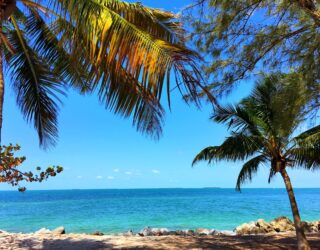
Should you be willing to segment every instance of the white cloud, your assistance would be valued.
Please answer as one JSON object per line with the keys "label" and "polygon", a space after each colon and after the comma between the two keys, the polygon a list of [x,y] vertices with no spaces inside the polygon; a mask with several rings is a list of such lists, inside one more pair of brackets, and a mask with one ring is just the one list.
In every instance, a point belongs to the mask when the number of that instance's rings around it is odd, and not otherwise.
{"label": "white cloud", "polygon": [[132,175],[132,172],[128,171],[124,173],[127,175]]}
{"label": "white cloud", "polygon": [[152,173],[156,174],[160,174],[160,171],[158,170],[154,169],[153,168]]}
{"label": "white cloud", "polygon": [[169,182],[172,183],[178,183],[180,181],[175,179],[170,179]]}
{"label": "white cloud", "polygon": [[78,179],[82,179],[82,176],[77,176]]}
{"label": "white cloud", "polygon": [[112,171],[116,172],[119,172],[120,170],[117,168]]}
{"label": "white cloud", "polygon": [[103,179],[103,177],[101,176],[96,176],[96,179]]}
{"label": "white cloud", "polygon": [[116,178],[113,176],[107,176],[107,179],[112,180]]}

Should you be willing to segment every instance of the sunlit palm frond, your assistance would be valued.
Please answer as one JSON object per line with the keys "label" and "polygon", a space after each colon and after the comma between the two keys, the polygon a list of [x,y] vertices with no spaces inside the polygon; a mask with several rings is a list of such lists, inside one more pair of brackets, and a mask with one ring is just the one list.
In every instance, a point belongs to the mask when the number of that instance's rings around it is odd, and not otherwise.
{"label": "sunlit palm frond", "polygon": [[[19,49],[13,34],[17,33],[24,52],[26,61],[29,67],[35,85],[41,85],[36,72],[38,70],[47,83],[41,94],[48,96],[48,111],[49,103],[53,104],[52,117],[47,116],[55,125],[51,124],[55,129],[51,129],[51,135],[46,139],[45,133],[39,133],[41,144],[48,144],[43,141],[53,141],[53,136],[57,134],[56,127],[56,117],[58,93],[63,92],[61,87],[67,85],[78,89],[82,92],[98,93],[100,99],[107,108],[125,117],[132,117],[133,123],[139,131],[158,137],[161,133],[163,124],[164,110],[160,103],[163,93],[167,94],[168,102],[170,108],[170,94],[173,89],[178,89],[182,95],[188,94],[198,104],[198,90],[203,89],[202,82],[202,77],[197,65],[199,58],[198,54],[186,48],[184,44],[184,31],[181,23],[177,22],[177,16],[169,12],[146,7],[139,3],[134,4],[116,0],[79,0],[75,1],[55,0],[43,1],[21,0],[12,20],[13,25],[9,24],[6,28],[11,40],[7,39],[7,34],[0,35],[0,39],[5,46],[7,66],[16,82],[18,78],[18,71],[22,69],[10,64],[15,63],[22,64],[17,58],[22,59]],[[36,110],[31,111],[31,106],[25,104],[23,111],[29,120],[36,115]],[[22,110],[23,98],[27,98],[28,93],[25,88],[24,95],[20,90],[19,101]],[[175,76],[176,84],[172,85],[172,75]],[[18,47],[17,55],[13,50]],[[214,98],[207,92],[212,101]],[[18,89],[17,81],[14,88]],[[38,124],[39,129],[44,127]],[[50,75],[45,72],[50,70]]]}
{"label": "sunlit palm frond", "polygon": [[251,181],[254,174],[256,174],[258,170],[259,165],[264,162],[266,161],[266,159],[264,155],[260,155],[253,158],[244,164],[239,174],[236,185],[236,190],[240,191],[241,189],[241,185],[243,184],[247,181]]}
{"label": "sunlit palm frond", "polygon": [[[178,17],[174,14],[160,9],[146,7],[139,3],[129,3],[124,1],[114,0],[75,0],[71,1],[57,0],[51,0],[48,5],[53,7],[53,8],[57,13],[61,13],[67,15],[71,13],[83,15],[90,15],[85,11],[92,10],[97,12],[100,14],[106,11],[111,12],[118,15],[140,29],[155,37],[174,43],[183,38],[183,30],[180,23],[173,21]],[[81,25],[83,23],[79,22],[77,23]],[[83,20],[81,21],[85,22],[87,21]]]}
{"label": "sunlit palm frond", "polygon": [[[184,84],[188,92],[195,96],[194,92],[198,86],[201,76],[196,66],[197,54],[185,48],[181,42],[175,42],[171,39],[162,38],[147,32],[138,25],[125,18],[126,14],[122,12],[118,13],[110,7],[114,4],[119,4],[120,1],[90,1],[69,1],[66,3],[60,1],[61,6],[68,11],[73,20],[77,29],[74,36],[81,35],[81,39],[75,39],[73,46],[83,48],[83,41],[96,68],[103,64],[109,65],[117,61],[115,70],[119,70],[122,67],[135,78],[141,81],[142,85],[158,97],[161,95],[162,86],[167,82],[165,80],[172,71],[176,72],[182,81],[176,84]],[[142,9],[146,12],[147,8],[131,8],[129,4],[123,6],[129,6],[128,14],[132,18],[136,19],[143,18]],[[168,29],[162,26],[162,21],[157,19],[156,15],[149,19],[143,21],[151,27],[156,24],[157,28],[168,32]],[[145,16],[150,16],[150,13],[145,13]],[[175,36],[175,32],[169,30]],[[87,35],[83,39],[83,34]]]}
{"label": "sunlit palm frond", "polygon": [[[161,129],[160,124],[164,114],[162,107],[159,103],[163,93],[167,94],[168,103],[170,108],[170,96],[173,89],[179,90],[183,96],[187,94],[198,104],[198,91],[205,88],[202,85],[202,75],[199,70],[197,63],[200,58],[197,53],[186,48],[183,39],[184,33],[181,24],[177,22],[174,14],[157,9],[145,7],[138,3],[134,4],[116,0],[80,0],[75,1],[53,0],[49,1],[39,1],[37,8],[41,9],[41,4],[55,13],[59,13],[58,17],[54,16],[52,23],[60,44],[74,57],[80,56],[91,84],[90,88],[92,92],[98,91],[100,99],[105,102],[106,107],[125,117],[129,116],[127,111],[131,110],[134,123],[140,131],[146,131],[151,134],[152,130],[157,134]],[[176,84],[172,84],[172,75],[174,75]],[[145,98],[146,94],[156,98]],[[210,99],[214,101],[213,97],[207,92]],[[135,91],[137,82],[139,91]],[[124,96],[131,92],[131,97]],[[152,103],[145,102],[152,99]],[[137,114],[138,109],[141,115]],[[154,114],[149,113],[153,110]]]}

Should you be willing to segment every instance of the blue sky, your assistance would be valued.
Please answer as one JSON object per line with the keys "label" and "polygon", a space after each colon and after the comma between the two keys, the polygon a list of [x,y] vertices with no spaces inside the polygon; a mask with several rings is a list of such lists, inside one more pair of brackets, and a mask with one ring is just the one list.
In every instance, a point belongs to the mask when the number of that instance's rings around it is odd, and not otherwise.
{"label": "blue sky", "polygon": [[[22,169],[33,169],[37,166],[46,167],[53,164],[64,166],[64,172],[58,176],[40,184],[28,184],[26,188],[33,189],[127,188],[199,187],[234,187],[241,163],[230,163],[222,162],[210,168],[204,163],[192,168],[191,163],[194,156],[204,147],[221,143],[228,133],[224,127],[212,123],[209,119],[211,112],[210,105],[205,105],[201,111],[192,106],[187,106],[181,99],[177,92],[173,94],[172,103],[172,112],[167,112],[164,134],[159,141],[155,141],[137,132],[132,126],[130,121],[114,115],[104,109],[95,96],[82,96],[70,90],[69,95],[64,101],[59,118],[60,137],[57,146],[47,151],[41,150],[38,145],[37,136],[32,126],[26,124],[15,104],[14,96],[8,84],[9,79],[7,78],[4,119],[3,138],[5,144],[11,143],[19,143],[22,147],[21,154],[28,157]],[[320,187],[320,172],[309,172],[301,170],[290,171],[294,187]],[[262,168],[252,183],[244,187],[283,187],[282,179],[277,176],[270,185],[267,184],[268,170]],[[152,7],[160,7],[176,12],[184,5],[188,5],[189,1],[170,0],[172,1],[157,1],[146,0],[142,3]],[[250,93],[252,83],[246,81],[228,98],[228,102],[235,102]],[[0,190],[9,190],[13,189],[6,184],[0,184]]]}

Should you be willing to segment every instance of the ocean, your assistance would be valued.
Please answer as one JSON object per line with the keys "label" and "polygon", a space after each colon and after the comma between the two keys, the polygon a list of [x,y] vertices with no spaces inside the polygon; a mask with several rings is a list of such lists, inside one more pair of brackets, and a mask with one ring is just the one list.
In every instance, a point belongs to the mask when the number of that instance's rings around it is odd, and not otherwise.
{"label": "ocean", "polygon": [[[14,191],[0,191],[0,229],[12,232],[33,232],[43,227],[53,229],[59,226],[64,226],[67,232],[90,233],[97,231],[111,234],[125,232],[129,230],[139,231],[147,226],[154,227],[164,227],[170,230],[204,228],[222,230],[232,230],[240,224],[262,218],[268,221],[283,215],[292,218],[289,201],[285,189],[243,189],[241,193],[237,192],[233,189],[204,188],[202,189],[160,189],[76,190],[28,191],[21,193]],[[320,189],[294,189],[301,214],[302,220],[320,220]]]}

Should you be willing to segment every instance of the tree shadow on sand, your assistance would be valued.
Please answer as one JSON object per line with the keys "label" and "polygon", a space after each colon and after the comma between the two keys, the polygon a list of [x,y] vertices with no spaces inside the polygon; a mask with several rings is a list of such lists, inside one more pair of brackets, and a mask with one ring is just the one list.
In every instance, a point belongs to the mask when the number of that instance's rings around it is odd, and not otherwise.
{"label": "tree shadow on sand", "polygon": [[[73,239],[69,238],[53,239],[43,239],[41,242],[29,239],[21,240],[18,245],[19,249],[25,249],[32,250],[37,249],[60,250],[89,250],[112,249],[145,250],[164,250],[168,249],[172,250],[179,249],[215,249],[232,250],[253,249],[258,250],[262,249],[275,250],[289,250],[297,249],[295,235],[291,234],[292,235],[267,235],[245,236],[214,236],[192,237],[175,237],[171,236],[149,237],[131,237],[123,238],[119,241],[120,238],[101,238],[97,237],[96,239]],[[320,250],[320,234],[311,234],[307,236],[312,249],[316,250]]]}
{"label": "tree shadow on sand", "polygon": [[76,240],[74,239],[67,238],[63,239],[43,239],[41,243],[38,242],[40,241],[35,241],[31,239],[27,239],[19,241],[19,248],[31,250],[45,249],[46,250],[83,250],[114,249],[114,246],[111,244],[109,244],[105,241],[100,241],[98,238],[97,240],[91,239],[80,239]]}

